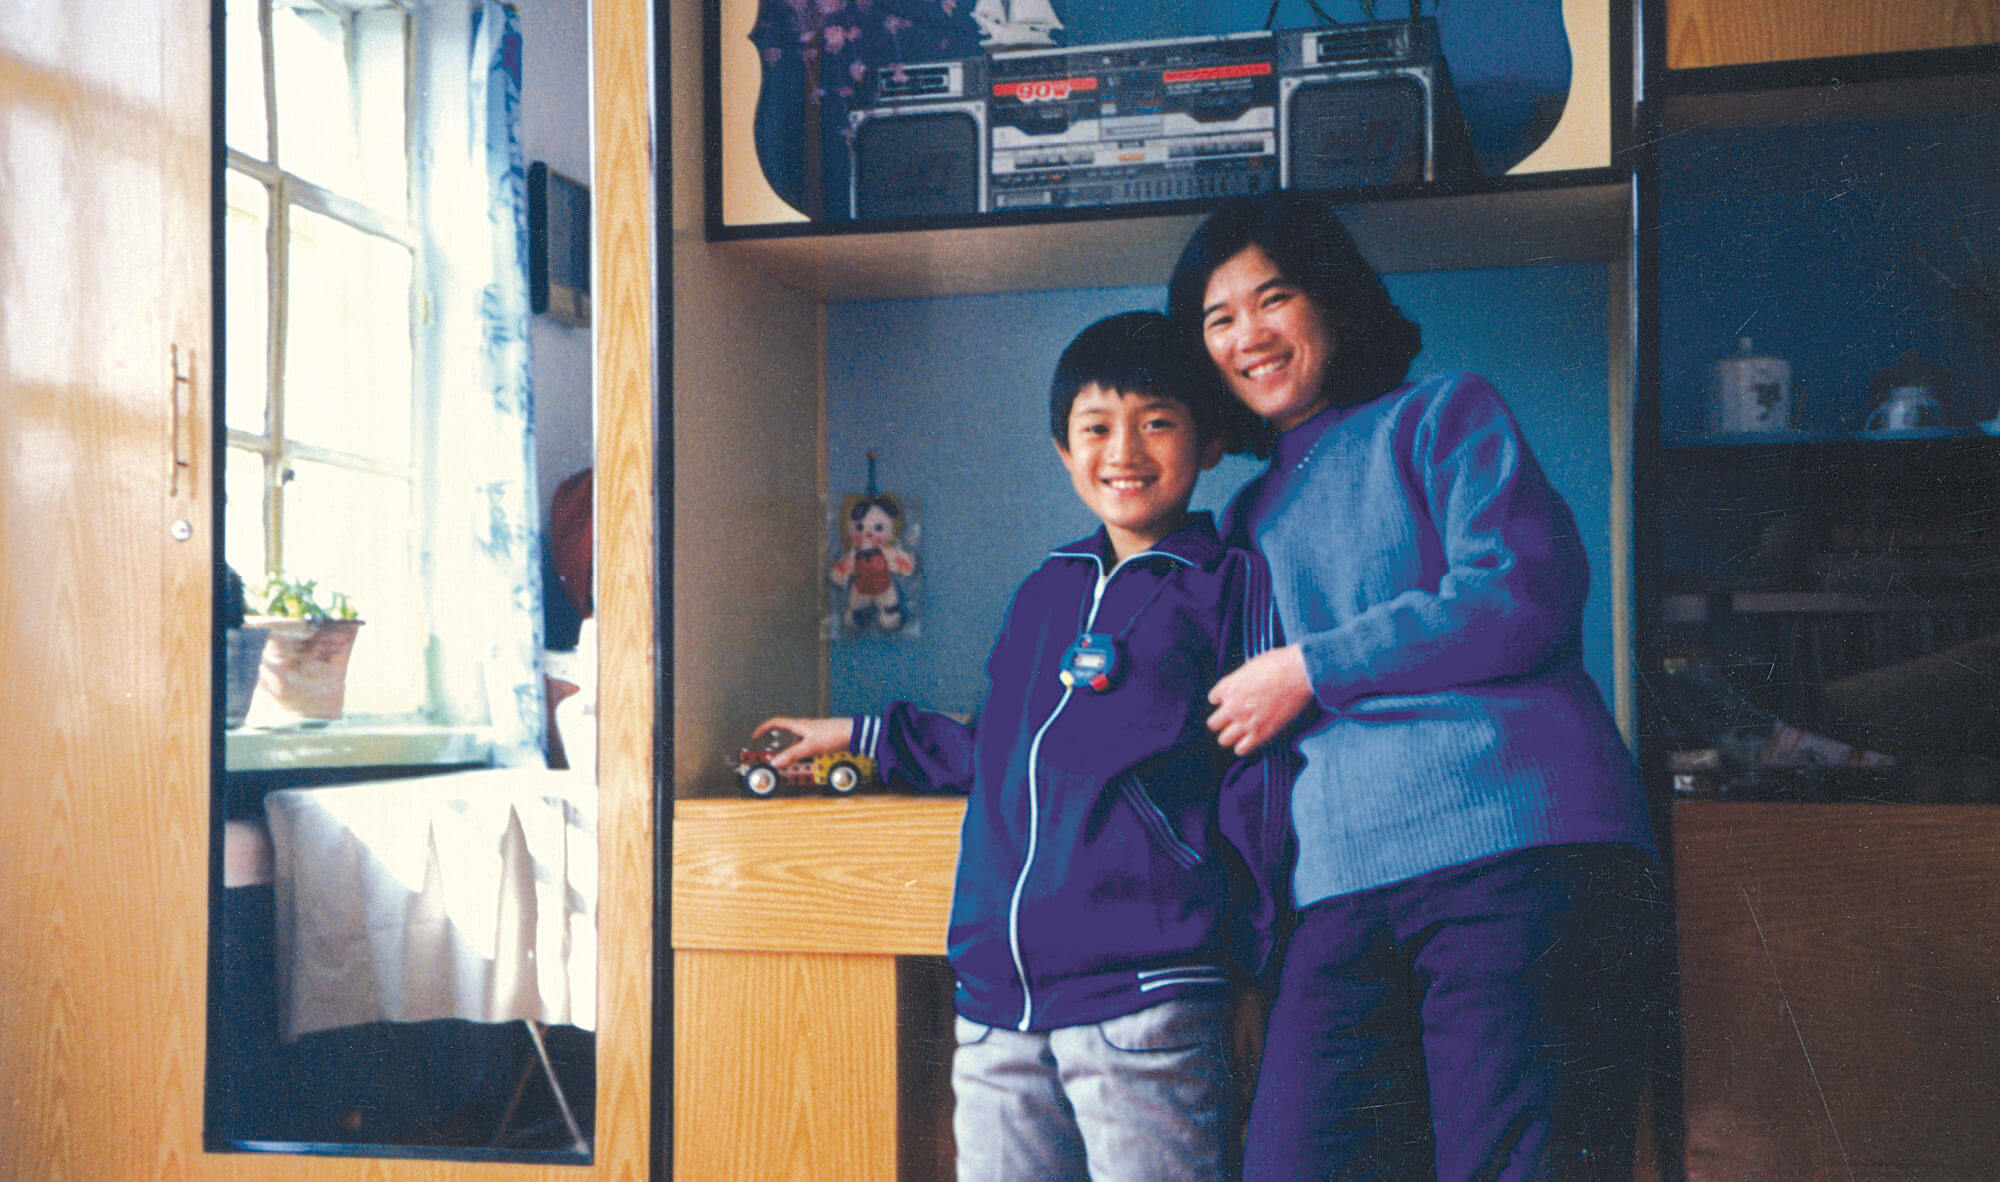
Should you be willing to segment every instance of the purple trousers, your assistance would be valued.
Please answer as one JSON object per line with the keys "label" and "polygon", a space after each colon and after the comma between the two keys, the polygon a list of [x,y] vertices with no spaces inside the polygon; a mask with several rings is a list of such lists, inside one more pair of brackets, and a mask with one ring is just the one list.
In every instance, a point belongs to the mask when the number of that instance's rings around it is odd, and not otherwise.
{"label": "purple trousers", "polygon": [[1247,1135],[1245,1182],[1341,1179],[1631,1179],[1640,1081],[1662,1017],[1668,966],[1666,921],[1658,870],[1642,851],[1614,845],[1574,845],[1524,850],[1317,903],[1303,910],[1283,956]]}

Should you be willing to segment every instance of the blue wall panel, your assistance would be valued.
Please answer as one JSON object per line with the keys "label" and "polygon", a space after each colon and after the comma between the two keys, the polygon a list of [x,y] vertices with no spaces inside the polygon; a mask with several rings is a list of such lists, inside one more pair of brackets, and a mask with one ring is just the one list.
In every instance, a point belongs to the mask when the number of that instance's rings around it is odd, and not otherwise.
{"label": "blue wall panel", "polygon": [[[984,688],[984,661],[1013,589],[1050,548],[1089,532],[1096,524],[1070,490],[1047,429],[1046,384],[1055,359],[1077,330],[1102,315],[1163,302],[1161,287],[834,304],[828,307],[829,486],[834,500],[867,484],[866,452],[878,452],[880,487],[912,498],[921,506],[923,593],[921,635],[838,640],[831,651],[832,708],[840,713],[872,710],[899,696],[944,710],[975,711]],[[1576,511],[1593,563],[1593,593],[1586,620],[1586,658],[1601,687],[1611,685],[1608,529],[1607,284],[1599,266],[1389,276],[1395,298],[1426,330],[1418,371],[1465,367],[1490,376],[1509,399],[1545,466]],[[1254,462],[1232,457],[1204,478],[1195,506],[1217,510],[1256,469]]]}

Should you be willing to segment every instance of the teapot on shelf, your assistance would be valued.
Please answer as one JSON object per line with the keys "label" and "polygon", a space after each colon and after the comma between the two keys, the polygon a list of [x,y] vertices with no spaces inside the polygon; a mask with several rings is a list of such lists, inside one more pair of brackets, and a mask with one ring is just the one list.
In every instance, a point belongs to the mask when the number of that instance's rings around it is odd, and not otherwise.
{"label": "teapot on shelf", "polygon": [[1874,406],[1864,423],[1863,430],[1868,433],[1955,430],[1949,405],[1963,383],[1951,371],[1923,360],[1914,352],[1909,352],[1898,363],[1874,375],[1869,387]]}

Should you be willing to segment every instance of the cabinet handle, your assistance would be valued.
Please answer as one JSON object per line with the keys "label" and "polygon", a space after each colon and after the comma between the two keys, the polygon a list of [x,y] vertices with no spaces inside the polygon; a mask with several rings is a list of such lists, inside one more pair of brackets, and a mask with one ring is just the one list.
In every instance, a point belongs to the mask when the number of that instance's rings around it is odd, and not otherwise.
{"label": "cabinet handle", "polygon": [[[180,347],[175,343],[170,346],[170,358],[172,370],[172,383],[170,391],[170,423],[171,445],[170,496],[178,498],[181,475],[191,467],[191,440],[188,447],[183,446],[183,423],[192,421],[193,372],[194,354],[192,349],[188,350],[187,365],[184,372]],[[184,397],[188,404],[184,412],[183,403]]]}

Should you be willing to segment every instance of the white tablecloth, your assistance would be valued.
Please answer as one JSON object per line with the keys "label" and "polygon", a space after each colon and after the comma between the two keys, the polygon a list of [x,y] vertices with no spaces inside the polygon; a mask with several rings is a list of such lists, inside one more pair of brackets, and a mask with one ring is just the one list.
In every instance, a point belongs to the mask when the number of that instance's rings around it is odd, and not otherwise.
{"label": "white tablecloth", "polygon": [[366,1022],[457,1018],[491,1023],[524,1019],[595,1029],[596,788],[589,776],[539,769],[482,769],[467,772],[347,786],[274,791],[264,799],[273,850],[280,1026],[287,1041],[310,1032]]}

